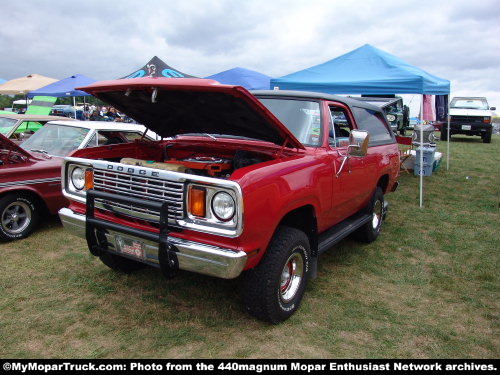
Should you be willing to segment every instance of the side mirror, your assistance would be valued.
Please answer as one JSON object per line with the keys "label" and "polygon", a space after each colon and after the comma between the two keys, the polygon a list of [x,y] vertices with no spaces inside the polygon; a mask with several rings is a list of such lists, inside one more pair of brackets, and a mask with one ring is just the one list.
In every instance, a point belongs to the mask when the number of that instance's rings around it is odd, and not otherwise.
{"label": "side mirror", "polygon": [[349,137],[348,155],[353,156],[361,157],[366,156],[368,151],[369,137],[370,137],[368,131],[364,130],[352,130]]}
{"label": "side mirror", "polygon": [[491,109],[492,111],[496,110],[496,107],[490,107],[490,111]]}

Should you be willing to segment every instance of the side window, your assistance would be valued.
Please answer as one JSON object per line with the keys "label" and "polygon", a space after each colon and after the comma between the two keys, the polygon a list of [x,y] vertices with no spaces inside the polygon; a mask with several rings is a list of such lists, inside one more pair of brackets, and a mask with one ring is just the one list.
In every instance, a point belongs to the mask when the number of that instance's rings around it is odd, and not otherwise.
{"label": "side window", "polygon": [[385,122],[378,116],[380,116],[378,112],[363,108],[353,107],[353,110],[356,121],[360,130],[368,130],[370,137],[370,146],[381,145],[394,142],[394,137],[391,131],[386,127]]}
{"label": "side window", "polygon": [[352,125],[347,114],[345,109],[340,107],[330,106],[330,115],[329,138],[329,143],[331,147],[339,147],[348,146],[350,133],[352,129]]}
{"label": "side window", "polygon": [[98,146],[106,145],[110,145],[122,143],[126,143],[126,140],[120,135],[122,134],[118,132],[106,131],[99,131],[97,135],[97,138]]}

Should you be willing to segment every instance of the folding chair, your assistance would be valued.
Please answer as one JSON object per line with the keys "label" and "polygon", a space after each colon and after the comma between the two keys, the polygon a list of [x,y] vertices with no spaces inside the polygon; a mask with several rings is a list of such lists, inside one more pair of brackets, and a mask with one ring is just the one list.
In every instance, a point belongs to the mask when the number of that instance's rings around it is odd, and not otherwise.
{"label": "folding chair", "polygon": [[413,138],[410,136],[401,136],[397,135],[396,140],[398,144],[400,153],[400,169],[405,171],[408,173],[410,173],[407,167],[404,165],[405,161],[411,157],[411,150],[413,150]]}

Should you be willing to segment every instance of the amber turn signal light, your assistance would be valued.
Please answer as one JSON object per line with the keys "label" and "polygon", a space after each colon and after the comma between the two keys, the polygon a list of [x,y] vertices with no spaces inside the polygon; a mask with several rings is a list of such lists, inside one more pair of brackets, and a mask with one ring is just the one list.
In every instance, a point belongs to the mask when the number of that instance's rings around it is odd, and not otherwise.
{"label": "amber turn signal light", "polygon": [[84,190],[94,189],[94,174],[92,169],[86,169],[85,172],[85,181]]}
{"label": "amber turn signal light", "polygon": [[193,216],[202,217],[206,217],[206,189],[199,187],[195,187],[191,186],[189,190],[189,211]]}

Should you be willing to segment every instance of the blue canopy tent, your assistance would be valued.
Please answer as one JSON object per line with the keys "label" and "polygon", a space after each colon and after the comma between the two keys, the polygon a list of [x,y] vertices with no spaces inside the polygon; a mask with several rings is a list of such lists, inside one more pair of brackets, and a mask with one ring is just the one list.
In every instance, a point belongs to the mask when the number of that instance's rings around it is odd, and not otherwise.
{"label": "blue canopy tent", "polygon": [[[275,79],[271,79],[270,87],[276,89],[311,91],[333,94],[368,94],[372,95],[407,94],[450,95],[450,81],[434,76],[419,68],[414,66],[395,56],[370,45],[366,44],[356,49],[327,62]],[[421,151],[420,170],[420,206],[423,207],[423,173],[422,169],[423,163]],[[449,136],[450,118],[448,113],[447,169],[449,167]],[[423,148],[423,142],[419,145]]]}
{"label": "blue canopy tent", "polygon": [[0,84],[2,84],[6,82],[6,80],[0,78]]}
{"label": "blue canopy tent", "polygon": [[35,96],[68,97],[87,96],[91,94],[89,94],[83,91],[75,90],[75,87],[80,87],[88,85],[97,81],[81,74],[76,74],[66,78],[43,87],[33,91],[29,92],[27,96],[31,98]]}
{"label": "blue canopy tent", "polygon": [[321,92],[331,94],[370,94],[374,95],[399,94],[418,94],[445,95],[450,93],[450,81],[430,74],[419,68],[414,66],[395,56],[370,45],[365,45],[329,61],[276,79],[271,79],[271,88]]}
{"label": "blue canopy tent", "polygon": [[256,71],[251,70],[239,67],[236,67],[204,78],[215,80],[223,84],[236,85],[242,86],[249,90],[257,90],[268,89],[270,84],[271,77]]}
{"label": "blue canopy tent", "polygon": [[[77,90],[74,88],[88,85],[97,81],[81,74],[76,74],[38,89],[28,93],[27,97],[31,98],[35,96],[58,97],[73,97],[73,106],[75,107],[75,97],[80,96],[88,96],[91,95],[83,91]],[[83,111],[77,111],[74,107],[74,117],[76,118],[83,119]]]}

